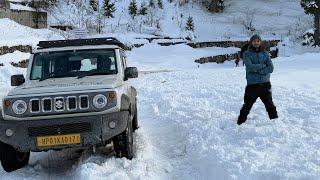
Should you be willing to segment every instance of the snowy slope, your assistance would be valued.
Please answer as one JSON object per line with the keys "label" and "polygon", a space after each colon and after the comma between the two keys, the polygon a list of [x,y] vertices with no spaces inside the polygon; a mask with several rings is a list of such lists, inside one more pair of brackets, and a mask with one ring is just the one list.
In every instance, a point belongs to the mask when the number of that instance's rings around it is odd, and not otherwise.
{"label": "snowy slope", "polygon": [[[300,5],[300,0],[274,0],[270,1],[262,0],[225,0],[226,7],[224,13],[213,14],[208,12],[196,3],[192,3],[182,6],[177,5],[177,0],[170,4],[167,0],[163,0],[164,6],[163,10],[156,8],[151,14],[144,16],[138,16],[133,20],[128,13],[128,7],[131,0],[120,0],[114,1],[117,9],[114,14],[115,18],[105,19],[105,24],[104,33],[126,33],[132,31],[143,34],[155,34],[174,37],[185,37],[188,35],[185,31],[186,22],[189,16],[194,17],[196,41],[221,40],[238,39],[242,40],[248,38],[250,34],[241,23],[249,17],[253,17],[253,25],[257,33],[261,34],[265,38],[281,38],[285,36],[289,36],[293,40],[301,36],[304,32],[312,27],[312,17],[305,14]],[[51,24],[56,24],[63,23],[69,25],[80,26],[79,19],[93,23],[94,16],[87,14],[82,18],[83,11],[78,12],[74,6],[61,1],[58,7],[50,13],[49,20]],[[142,22],[152,18],[159,21],[160,30],[156,31],[151,28],[150,25],[142,25]],[[140,4],[144,2],[148,5],[149,0],[137,0],[138,7],[140,8]],[[152,28],[157,27],[153,23]]]}
{"label": "snowy slope", "polygon": [[62,37],[58,34],[50,30],[46,29],[35,29],[25,26],[19,24],[12,20],[5,18],[0,18],[0,34],[1,38],[0,42],[0,46],[7,46],[28,45],[35,46],[37,45],[39,41],[43,40],[56,39],[60,39],[64,38]]}
{"label": "snowy slope", "polygon": [[[233,63],[200,65],[199,69],[193,62],[196,52],[179,45],[170,47],[146,46],[132,51],[129,55],[129,65],[135,65],[145,70],[153,70],[155,73],[141,73],[139,78],[129,81],[139,90],[138,98],[139,104],[138,111],[141,128],[137,132],[135,136],[136,147],[134,160],[117,159],[102,153],[93,154],[89,151],[80,154],[70,151],[39,153],[32,153],[30,164],[25,168],[9,174],[0,169],[1,179],[103,179],[252,179],[317,179],[320,175],[320,134],[318,118],[320,114],[319,97],[320,83],[316,79],[319,75],[319,53],[312,53],[274,59],[275,71],[272,77],[274,98],[281,118],[275,121],[268,120],[264,107],[260,100],[255,105],[246,124],[240,127],[236,125],[236,119],[242,104],[245,84],[245,71],[243,67],[235,68]],[[171,72],[156,72],[163,69],[178,70]],[[175,56],[168,56],[165,52],[174,52]],[[157,61],[162,58],[166,60],[164,64]],[[148,53],[153,53],[153,59],[149,58]],[[181,62],[181,66],[176,66],[175,62]],[[150,48],[157,52],[150,52]],[[148,68],[152,62],[152,69]]]}

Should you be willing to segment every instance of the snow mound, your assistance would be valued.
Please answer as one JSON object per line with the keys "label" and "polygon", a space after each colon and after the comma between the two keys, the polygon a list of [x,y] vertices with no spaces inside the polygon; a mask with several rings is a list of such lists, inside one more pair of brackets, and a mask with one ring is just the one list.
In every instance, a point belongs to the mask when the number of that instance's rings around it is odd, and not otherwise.
{"label": "snow mound", "polygon": [[237,53],[241,49],[232,47],[228,48],[222,48],[218,47],[195,49],[185,44],[181,44],[172,46],[161,46],[155,43],[151,43],[143,46],[143,47],[134,49],[130,52],[128,52],[129,58],[128,63],[132,66],[137,66],[139,70],[146,71],[179,70],[187,69],[192,68],[196,68],[198,65],[195,60],[202,57],[206,57],[218,55]]}
{"label": "snow mound", "polygon": [[[0,63],[1,63],[5,66],[0,66],[0,85],[1,89],[0,94],[0,99],[2,99],[8,92],[11,88],[11,84],[10,79],[11,76],[17,74],[26,74],[26,69],[24,68],[17,68],[11,65],[11,62],[18,63],[19,61],[28,59],[30,56],[30,54],[29,53],[25,53],[18,51],[14,51],[16,52],[6,54],[1,56],[0,57]],[[2,105],[2,103],[1,102],[0,105],[0,109]]]}
{"label": "snow mound", "polygon": [[29,45],[33,46],[33,47],[37,45],[39,41],[44,40],[62,39],[64,38],[50,30],[46,29],[35,29],[25,26],[19,24],[12,20],[5,18],[1,19],[0,20],[0,34],[1,38],[0,42],[0,46],[10,46],[8,47],[19,45]]}

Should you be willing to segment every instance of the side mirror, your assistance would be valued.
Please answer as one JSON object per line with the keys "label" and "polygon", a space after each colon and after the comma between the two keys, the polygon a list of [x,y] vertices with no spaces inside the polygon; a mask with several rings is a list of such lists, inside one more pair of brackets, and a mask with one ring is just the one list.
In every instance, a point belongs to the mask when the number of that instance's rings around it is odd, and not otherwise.
{"label": "side mirror", "polygon": [[124,74],[125,78],[123,79],[128,80],[130,78],[137,78],[138,76],[138,69],[135,67],[127,67],[125,70]]}
{"label": "side mirror", "polygon": [[11,86],[18,86],[22,85],[25,81],[25,79],[23,75],[21,74],[17,75],[15,75],[11,76]]}

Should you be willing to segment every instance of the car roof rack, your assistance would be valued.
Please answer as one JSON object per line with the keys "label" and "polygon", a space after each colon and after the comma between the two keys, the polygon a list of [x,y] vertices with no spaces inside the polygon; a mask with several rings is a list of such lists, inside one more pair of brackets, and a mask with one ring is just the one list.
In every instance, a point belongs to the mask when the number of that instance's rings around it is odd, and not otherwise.
{"label": "car roof rack", "polygon": [[117,39],[113,37],[108,37],[104,38],[98,38],[80,39],[74,39],[62,40],[44,41],[40,41],[37,46],[39,47],[36,49],[41,49],[54,48],[61,47],[78,46],[97,45],[114,45],[118,46],[123,49],[127,49],[129,48]]}

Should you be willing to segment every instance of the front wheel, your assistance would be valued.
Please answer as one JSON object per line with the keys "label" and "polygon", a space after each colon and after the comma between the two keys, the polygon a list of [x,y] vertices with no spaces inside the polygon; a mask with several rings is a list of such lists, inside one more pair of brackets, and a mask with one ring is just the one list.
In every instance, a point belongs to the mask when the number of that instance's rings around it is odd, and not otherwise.
{"label": "front wheel", "polygon": [[22,152],[7,144],[0,142],[0,143],[1,163],[3,168],[6,172],[11,172],[24,167],[28,164],[30,156],[30,151],[26,152]]}
{"label": "front wheel", "polygon": [[124,157],[131,160],[133,157],[133,134],[132,121],[129,120],[127,126],[126,130],[119,135],[114,138],[113,141],[114,148],[116,157],[120,158]]}

